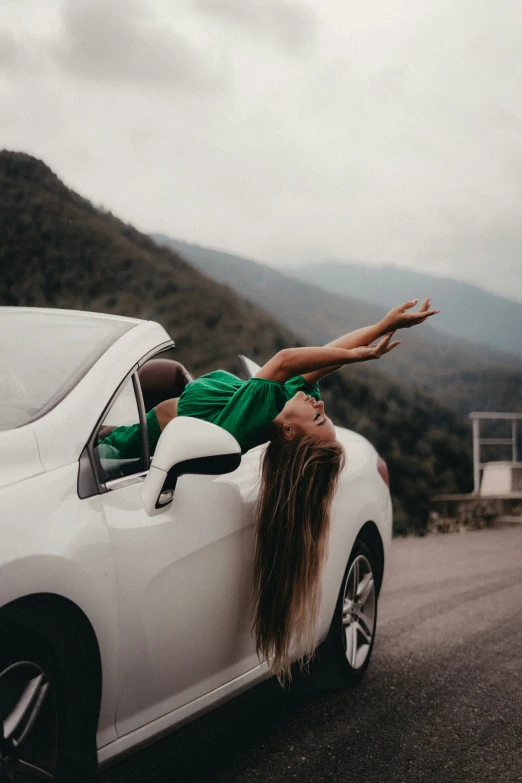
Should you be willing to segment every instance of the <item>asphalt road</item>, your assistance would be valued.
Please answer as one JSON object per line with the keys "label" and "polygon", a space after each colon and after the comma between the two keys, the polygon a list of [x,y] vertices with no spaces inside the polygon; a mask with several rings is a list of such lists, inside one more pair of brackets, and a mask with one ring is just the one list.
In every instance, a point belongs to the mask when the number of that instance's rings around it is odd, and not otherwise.
{"label": "asphalt road", "polygon": [[522,526],[393,542],[385,584],[380,597],[377,637],[372,661],[363,683],[349,690],[285,694],[273,678],[98,776],[97,783],[306,783],[377,783],[421,781],[427,783],[512,783],[522,780]]}

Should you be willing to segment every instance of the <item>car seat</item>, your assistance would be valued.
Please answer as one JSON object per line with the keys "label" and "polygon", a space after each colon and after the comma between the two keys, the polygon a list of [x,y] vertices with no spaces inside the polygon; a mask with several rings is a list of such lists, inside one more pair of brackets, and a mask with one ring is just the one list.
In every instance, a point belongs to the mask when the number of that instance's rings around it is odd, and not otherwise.
{"label": "car seat", "polygon": [[195,379],[182,364],[174,360],[157,358],[150,360],[137,371],[141,386],[146,413],[166,399],[179,397],[188,383]]}

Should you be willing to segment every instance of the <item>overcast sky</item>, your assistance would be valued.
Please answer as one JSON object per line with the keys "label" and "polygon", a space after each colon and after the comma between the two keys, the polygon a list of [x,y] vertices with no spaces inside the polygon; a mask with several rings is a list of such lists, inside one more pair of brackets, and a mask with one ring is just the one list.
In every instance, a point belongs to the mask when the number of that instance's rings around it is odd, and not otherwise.
{"label": "overcast sky", "polygon": [[325,2],[268,0],[0,0],[0,147],[26,151],[44,160],[72,188],[146,232],[161,231],[173,237],[242,254],[277,266],[329,259],[402,266],[463,279],[522,302],[522,3],[518,0],[329,0]]}

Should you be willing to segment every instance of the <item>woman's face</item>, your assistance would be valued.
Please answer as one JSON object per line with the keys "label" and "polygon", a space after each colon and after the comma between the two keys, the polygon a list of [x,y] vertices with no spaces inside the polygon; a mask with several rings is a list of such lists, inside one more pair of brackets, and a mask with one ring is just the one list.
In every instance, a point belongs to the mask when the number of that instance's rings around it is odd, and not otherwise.
{"label": "woman's face", "polygon": [[302,391],[298,391],[286,404],[277,418],[282,426],[285,437],[289,435],[288,427],[294,434],[296,429],[301,433],[312,436],[318,441],[336,441],[335,429],[331,420],[325,414],[323,400],[317,401],[314,397],[307,395]]}

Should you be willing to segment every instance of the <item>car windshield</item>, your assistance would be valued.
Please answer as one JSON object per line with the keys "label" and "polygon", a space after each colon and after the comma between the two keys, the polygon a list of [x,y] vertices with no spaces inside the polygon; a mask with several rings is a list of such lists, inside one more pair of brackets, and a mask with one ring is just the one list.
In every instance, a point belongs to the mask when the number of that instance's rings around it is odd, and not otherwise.
{"label": "car windshield", "polygon": [[85,374],[114,341],[127,331],[136,325],[137,321],[115,319],[82,313],[9,308],[0,308],[0,431],[11,429],[25,423],[42,414],[58,403]]}

